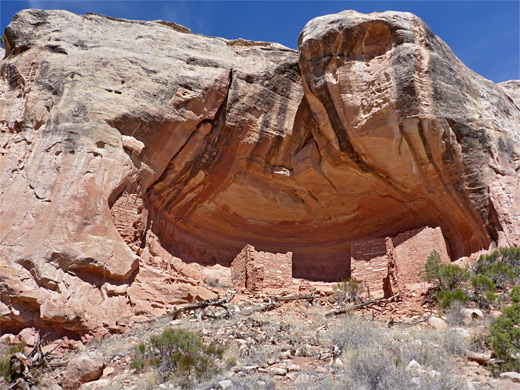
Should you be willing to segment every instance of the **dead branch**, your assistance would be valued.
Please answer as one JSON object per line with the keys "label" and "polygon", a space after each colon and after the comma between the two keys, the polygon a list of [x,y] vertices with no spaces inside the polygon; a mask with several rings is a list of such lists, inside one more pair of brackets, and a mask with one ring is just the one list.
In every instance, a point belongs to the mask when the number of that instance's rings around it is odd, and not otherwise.
{"label": "dead branch", "polygon": [[227,313],[230,317],[232,314],[226,305],[235,297],[235,291],[230,296],[226,295],[226,297],[222,298],[218,297],[213,299],[205,300],[198,302],[192,303],[182,307],[174,310],[168,313],[175,320],[179,314],[186,313],[191,311],[195,311],[200,309],[202,313],[206,308],[211,307],[220,307],[226,310]]}
{"label": "dead branch", "polygon": [[270,296],[269,299],[275,302],[285,302],[299,300],[305,300],[312,301],[312,300],[321,298],[321,296],[311,294],[303,295],[297,294],[299,295],[285,296]]}
{"label": "dead branch", "polygon": [[26,355],[21,352],[14,353],[10,357],[10,374],[13,382],[9,385],[8,389],[11,390],[19,389],[23,390],[27,389],[28,390],[37,382],[32,374],[41,367],[53,370],[52,369],[56,365],[50,361],[54,358],[51,354],[57,347],[45,353],[42,350],[42,343],[48,334],[47,334],[42,337],[37,332],[35,345],[31,351]]}
{"label": "dead branch", "polygon": [[337,309],[332,310],[326,313],[325,316],[328,317],[335,315],[345,314],[350,312],[364,308],[369,308],[369,307],[395,301],[400,298],[399,293],[388,298],[381,298],[365,302],[348,307]]}
{"label": "dead branch", "polygon": [[246,308],[240,311],[239,314],[247,316],[255,312],[262,312],[269,311],[281,306],[281,302],[286,302],[298,300],[306,300],[312,302],[312,300],[320,298],[320,295],[307,294],[309,295],[303,295],[281,296],[269,296],[268,299],[269,300],[267,304]]}
{"label": "dead branch", "polygon": [[423,318],[424,319],[417,320],[410,322],[403,322],[393,321],[391,325],[395,325],[412,326],[418,325],[418,324],[426,322],[432,317],[433,313],[433,309],[431,309],[427,317]]}
{"label": "dead branch", "polygon": [[263,312],[272,310],[282,305],[280,304],[272,301],[266,304],[247,308],[246,308],[240,311],[239,314],[246,316],[250,315],[255,312]]}
{"label": "dead branch", "polygon": [[16,380],[7,387],[7,390],[30,390],[30,386],[25,380],[21,378],[17,378]]}

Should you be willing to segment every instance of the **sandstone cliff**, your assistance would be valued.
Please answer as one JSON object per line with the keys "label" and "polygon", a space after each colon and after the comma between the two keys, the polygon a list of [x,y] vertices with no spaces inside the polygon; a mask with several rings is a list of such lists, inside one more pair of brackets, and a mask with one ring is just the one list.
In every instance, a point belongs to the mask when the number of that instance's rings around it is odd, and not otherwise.
{"label": "sandstone cliff", "polygon": [[247,243],[272,252],[293,252],[294,277],[333,281],[349,275],[350,247],[356,240],[391,236],[423,226],[442,228],[452,260],[493,244],[520,244],[520,113],[515,85],[498,86],[467,69],[416,15],[393,12],[365,15],[348,11],[311,20],[301,33],[298,52],[279,45],[203,37],[171,23],[129,21],[89,14],[82,16],[63,11],[25,10],[16,15],[5,31],[7,47],[0,69],[0,320],[3,329],[16,329],[32,323],[82,334],[100,327],[118,330],[129,316],[167,310],[169,305],[212,294],[198,284],[204,271],[199,265],[228,265]]}

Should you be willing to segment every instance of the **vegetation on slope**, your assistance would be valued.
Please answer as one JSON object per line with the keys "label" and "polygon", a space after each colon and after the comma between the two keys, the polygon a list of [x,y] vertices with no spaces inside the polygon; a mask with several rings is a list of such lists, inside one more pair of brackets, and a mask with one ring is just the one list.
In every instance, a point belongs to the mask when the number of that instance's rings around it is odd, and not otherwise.
{"label": "vegetation on slope", "polygon": [[442,264],[438,253],[434,250],[428,257],[423,275],[424,279],[432,284],[431,295],[443,309],[453,308],[457,306],[473,304],[485,309],[501,309],[501,313],[496,319],[495,324],[490,327],[489,335],[485,342],[492,348],[497,360],[492,369],[496,373],[508,371],[520,371],[520,248],[511,247],[498,249],[486,255],[481,255],[476,263],[470,268],[462,268],[454,264]]}

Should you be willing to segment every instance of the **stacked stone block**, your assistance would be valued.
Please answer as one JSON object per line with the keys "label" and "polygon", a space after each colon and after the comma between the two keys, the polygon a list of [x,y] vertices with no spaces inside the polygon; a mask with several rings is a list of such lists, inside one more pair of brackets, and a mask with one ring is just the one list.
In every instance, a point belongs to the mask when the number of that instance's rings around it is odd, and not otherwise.
{"label": "stacked stone block", "polygon": [[292,252],[282,253],[274,253],[258,251],[251,245],[246,245],[233,261],[231,265],[231,275],[232,283],[235,288],[243,288],[253,292],[268,289],[278,289],[289,286],[292,282]]}
{"label": "stacked stone block", "polygon": [[142,198],[135,194],[131,194],[124,192],[115,202],[111,209],[113,220],[117,230],[123,239],[135,253],[139,251],[146,226],[146,214],[144,208],[144,202]]}
{"label": "stacked stone block", "polygon": [[365,282],[373,298],[388,297],[403,288],[422,282],[420,274],[430,253],[435,250],[439,253],[443,262],[449,263],[450,259],[442,232],[440,228],[423,227],[402,233],[392,238],[379,238],[359,241],[352,244],[351,249],[351,277]]}

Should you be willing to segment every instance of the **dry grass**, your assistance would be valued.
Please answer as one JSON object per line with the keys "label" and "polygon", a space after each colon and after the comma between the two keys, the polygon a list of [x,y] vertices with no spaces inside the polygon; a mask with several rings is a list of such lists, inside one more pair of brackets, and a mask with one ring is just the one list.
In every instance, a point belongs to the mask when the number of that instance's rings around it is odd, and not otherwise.
{"label": "dry grass", "polygon": [[[370,321],[351,315],[340,320],[330,332],[330,343],[339,347],[343,351],[340,357],[342,366],[336,369],[335,381],[342,384],[339,388],[376,390],[391,389],[427,389],[442,390],[466,388],[461,379],[455,373],[453,368],[457,366],[457,358],[464,355],[467,347],[466,342],[458,333],[449,329],[445,331],[419,330],[408,328],[387,328],[382,324],[375,321]],[[421,367],[417,369],[406,369],[414,359]],[[314,378],[313,381],[331,381],[328,376]]]}
{"label": "dry grass", "polygon": [[[388,328],[382,323],[365,319],[355,315],[335,318],[324,318],[326,309],[318,305],[311,306],[304,302],[285,307],[283,312],[275,311],[222,319],[198,321],[188,316],[171,322],[167,317],[135,328],[129,334],[116,336],[90,347],[101,351],[108,359],[132,356],[135,346],[149,339],[151,335],[160,333],[165,327],[184,328],[199,335],[204,342],[219,341],[227,346],[225,360],[234,362],[231,369],[209,380],[184,384],[186,389],[205,389],[218,388],[218,382],[225,379],[231,380],[235,389],[337,389],[368,390],[391,389],[445,390],[466,389],[454,371],[460,364],[459,360],[465,353],[468,344],[458,333],[451,330],[442,331],[424,330],[407,327]],[[304,356],[314,362],[312,366],[302,366],[302,370],[290,380],[283,381],[269,373],[274,360],[276,366],[281,362],[280,355],[289,352],[294,356]],[[174,384],[171,379],[166,379],[149,371],[135,377],[139,388],[154,389],[163,383]],[[330,364],[333,349],[340,352],[338,365]],[[407,365],[413,360],[420,364],[420,370],[406,370]],[[316,373],[316,364],[325,367],[328,372]]]}

